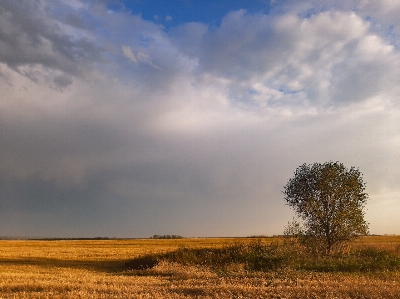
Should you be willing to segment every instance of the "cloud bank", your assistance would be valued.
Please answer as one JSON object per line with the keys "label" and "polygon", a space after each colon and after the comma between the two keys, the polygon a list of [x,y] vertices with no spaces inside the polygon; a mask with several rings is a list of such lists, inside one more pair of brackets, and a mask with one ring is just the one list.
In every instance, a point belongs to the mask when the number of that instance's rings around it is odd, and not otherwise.
{"label": "cloud bank", "polygon": [[397,1],[325,1],[323,5],[310,1],[277,1],[268,13],[250,13],[243,9],[226,13],[219,26],[190,22],[165,29],[132,13],[122,5],[113,10],[103,2],[61,1],[16,2],[7,0],[0,3],[0,16],[1,164],[0,235],[55,236],[89,236],[146,237],[156,234],[178,234],[188,236],[242,236],[260,234],[280,234],[293,213],[283,203],[282,188],[300,164],[338,160],[349,166],[357,166],[364,175],[370,197],[367,215],[373,233],[399,233],[400,175],[398,171],[400,138],[400,74],[399,21],[393,11],[400,11]]}

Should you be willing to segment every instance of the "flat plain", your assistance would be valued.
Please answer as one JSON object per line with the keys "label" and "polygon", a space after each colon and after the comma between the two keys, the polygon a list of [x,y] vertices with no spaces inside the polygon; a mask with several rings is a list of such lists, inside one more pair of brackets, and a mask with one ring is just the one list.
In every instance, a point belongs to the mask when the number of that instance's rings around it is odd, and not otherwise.
{"label": "flat plain", "polygon": [[[240,264],[228,266],[222,273],[201,265],[183,265],[176,263],[163,261],[150,270],[140,271],[127,269],[124,264],[131,259],[145,255],[169,252],[182,248],[215,248],[241,242],[253,242],[250,238],[194,238],[190,239],[155,240],[151,239],[111,240],[0,240],[0,298],[315,298],[400,298],[400,271],[356,272],[351,273],[295,270],[288,269],[272,271],[248,271]],[[351,244],[352,248],[370,246],[400,251],[400,236],[371,236],[362,238]],[[275,238],[262,238],[262,242],[280,242]]]}

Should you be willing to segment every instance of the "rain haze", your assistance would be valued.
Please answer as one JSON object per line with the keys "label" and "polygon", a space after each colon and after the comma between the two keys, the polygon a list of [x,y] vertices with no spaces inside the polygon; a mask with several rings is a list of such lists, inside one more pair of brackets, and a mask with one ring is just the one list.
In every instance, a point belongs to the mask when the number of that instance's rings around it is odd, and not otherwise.
{"label": "rain haze", "polygon": [[284,227],[294,214],[284,202],[282,188],[302,163],[337,161],[360,168],[369,196],[365,217],[373,234],[400,234],[400,0],[311,1],[221,1],[174,0],[170,1],[0,0],[0,236],[53,237],[149,237],[155,234],[174,234],[188,237],[269,235],[282,234]]}

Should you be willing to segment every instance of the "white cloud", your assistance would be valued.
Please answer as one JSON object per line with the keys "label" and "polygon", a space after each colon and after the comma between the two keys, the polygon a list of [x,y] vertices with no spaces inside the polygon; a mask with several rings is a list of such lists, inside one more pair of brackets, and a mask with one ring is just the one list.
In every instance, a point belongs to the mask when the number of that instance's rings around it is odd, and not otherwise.
{"label": "white cloud", "polygon": [[400,2],[396,0],[384,0],[380,1],[368,0],[360,0],[358,7],[362,12],[371,16],[375,17],[380,24],[389,26],[394,25],[398,34],[400,31],[400,21],[398,15],[400,11]]}
{"label": "white cloud", "polygon": [[88,9],[88,5],[83,2],[79,0],[62,0],[60,1],[66,5],[70,6],[76,10]]}
{"label": "white cloud", "polygon": [[288,13],[292,13],[304,17],[308,17],[312,15],[316,15],[322,12],[331,11],[352,11],[362,18],[368,20],[371,27],[371,31],[377,33],[399,48],[400,46],[399,40],[400,34],[400,18],[398,18],[400,7],[400,2],[396,0],[384,0],[380,1],[370,0],[327,0],[323,1],[315,0],[304,1],[300,0],[281,0],[275,7],[274,13],[278,14],[283,12]]}
{"label": "white cloud", "polygon": [[[262,107],[270,105],[293,105],[294,109],[298,109],[299,105],[311,105],[330,107],[352,101],[365,100],[378,94],[385,85],[385,94],[395,99],[398,93],[397,86],[399,55],[387,41],[370,32],[368,23],[353,12],[323,12],[307,18],[291,15],[269,17],[262,15],[248,15],[243,10],[230,14],[224,19],[220,28],[199,36],[203,41],[199,63],[200,70],[217,78],[227,78],[231,83],[230,87],[235,95],[234,104],[238,98],[246,99],[247,104]],[[249,94],[250,89],[257,90],[257,93]],[[261,94],[261,90],[268,91]]]}
{"label": "white cloud", "polygon": [[143,62],[144,63],[148,64],[157,69],[161,68],[160,67],[154,64],[151,60],[150,56],[147,54],[143,52],[138,52],[138,57],[139,61]]}
{"label": "white cloud", "polygon": [[122,46],[122,50],[125,56],[129,58],[132,62],[137,63],[137,60],[133,52],[132,53],[132,49],[128,46]]}

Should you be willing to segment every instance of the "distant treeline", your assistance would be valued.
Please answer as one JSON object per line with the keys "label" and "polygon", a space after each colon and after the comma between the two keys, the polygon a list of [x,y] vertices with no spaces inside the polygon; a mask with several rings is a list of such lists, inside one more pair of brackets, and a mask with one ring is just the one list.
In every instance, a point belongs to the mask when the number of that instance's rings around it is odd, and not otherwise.
{"label": "distant treeline", "polygon": [[40,240],[49,241],[66,240],[113,240],[117,238],[101,237],[82,237],[80,238],[42,238],[28,239],[31,240]]}
{"label": "distant treeline", "polygon": [[177,235],[154,235],[154,236],[150,238],[152,239],[183,239],[184,237]]}

